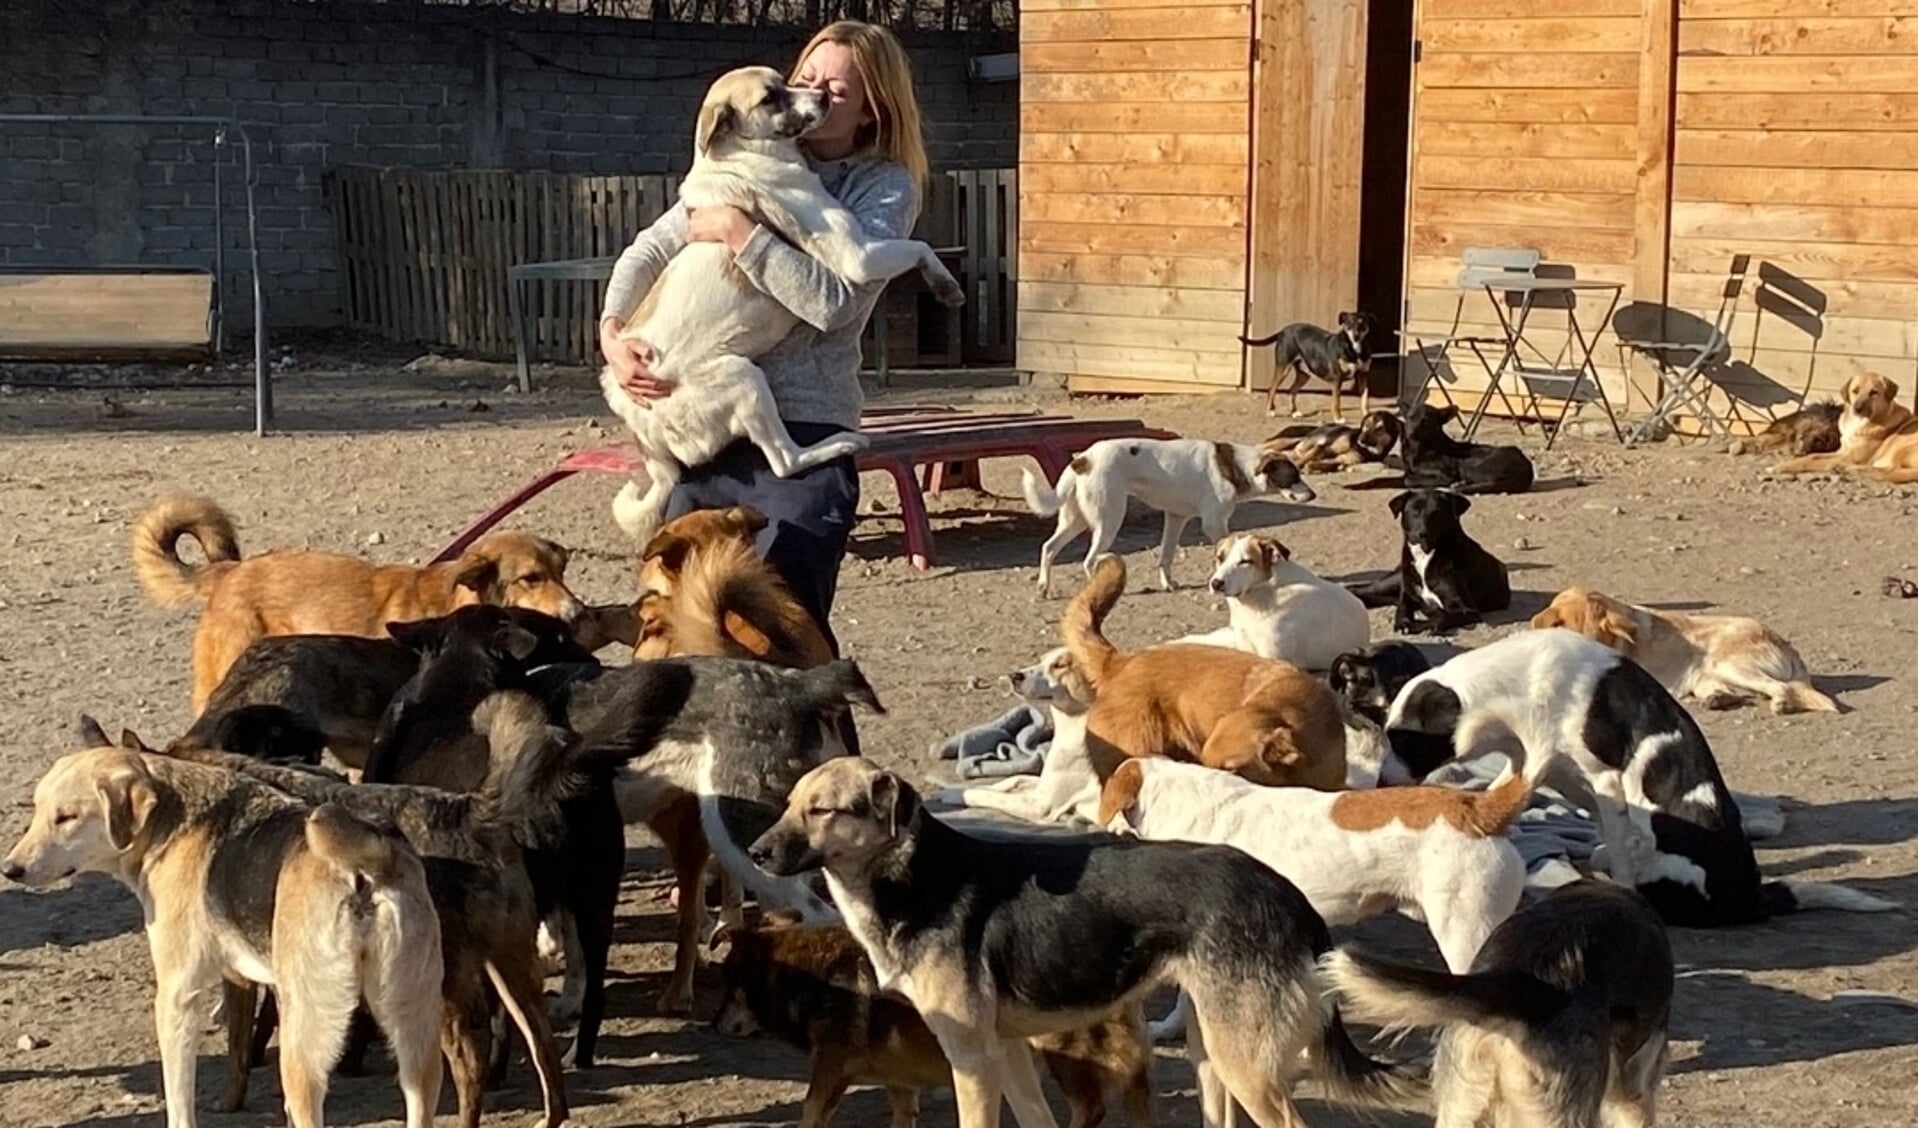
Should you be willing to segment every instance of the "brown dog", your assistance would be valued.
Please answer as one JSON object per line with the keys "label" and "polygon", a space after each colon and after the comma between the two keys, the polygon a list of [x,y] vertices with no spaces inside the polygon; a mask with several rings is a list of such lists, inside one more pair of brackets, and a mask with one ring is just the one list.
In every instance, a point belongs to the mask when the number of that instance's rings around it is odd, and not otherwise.
{"label": "brown dog", "polygon": [[[952,1086],[952,1070],[935,1036],[910,1004],[880,991],[871,960],[844,926],[803,926],[770,918],[762,927],[732,932],[722,966],[724,996],[714,1025],[729,1038],[764,1032],[811,1054],[809,1083],[799,1128],[823,1128],[850,1084],[884,1085],[892,1108],[891,1128],[911,1128],[917,1121],[920,1089]],[[1070,1128],[1089,1128],[1103,1120],[1107,1091],[1123,1092],[1129,1121],[1137,1127],[1151,1124],[1151,1050],[1138,1002],[1081,1030],[1032,1038],[1031,1043],[1066,1096],[1071,1110]]]}
{"label": "brown dog", "polygon": [[1346,781],[1345,732],[1336,698],[1327,686],[1291,664],[1221,647],[1168,643],[1129,653],[1121,652],[1102,635],[1102,624],[1125,587],[1125,566],[1117,556],[1101,557],[1088,584],[1071,601],[1062,624],[1063,641],[1096,695],[1087,720],[1087,750],[1099,779],[1107,779],[1126,756],[1166,756],[1227,770],[1258,784],[1339,790]]}
{"label": "brown dog", "polygon": [[1833,452],[1839,449],[1839,423],[1843,408],[1831,400],[1808,405],[1772,421],[1758,434],[1734,440],[1727,448],[1732,455],[1767,453],[1788,450],[1794,456]]}
{"label": "brown dog", "polygon": [[[304,550],[280,550],[242,559],[231,519],[217,504],[204,497],[182,495],[165,498],[140,517],[132,536],[133,565],[140,584],[155,603],[172,608],[199,598],[205,604],[195,636],[192,657],[192,709],[197,715],[230,666],[251,642],[266,636],[323,633],[385,638],[387,623],[438,617],[466,605],[484,602],[541,611],[571,623],[583,607],[564,582],[569,552],[551,541],[519,532],[495,532],[479,540],[457,561],[430,566],[378,565],[346,555]],[[196,567],[180,559],[176,542],[183,534],[195,538],[208,560]]]}
{"label": "brown dog", "polygon": [[1771,474],[1799,474],[1840,470],[1892,484],[1918,483],[1918,421],[1910,410],[1896,403],[1900,388],[1893,380],[1878,374],[1858,374],[1847,381],[1839,424],[1840,445],[1835,453],[1804,455],[1771,468]]}

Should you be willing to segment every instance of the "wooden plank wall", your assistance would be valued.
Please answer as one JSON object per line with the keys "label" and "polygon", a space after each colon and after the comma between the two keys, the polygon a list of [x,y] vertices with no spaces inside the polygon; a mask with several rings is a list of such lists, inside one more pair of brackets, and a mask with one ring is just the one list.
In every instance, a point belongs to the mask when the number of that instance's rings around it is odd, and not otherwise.
{"label": "wooden plank wall", "polygon": [[[1536,248],[1552,268],[1567,268],[1578,277],[1624,283],[1622,300],[1661,300],[1665,161],[1656,139],[1642,136],[1641,124],[1660,132],[1658,116],[1641,112],[1641,87],[1658,92],[1669,77],[1655,43],[1647,44],[1647,13],[1672,0],[1591,0],[1576,10],[1555,0],[1421,0],[1417,33],[1423,52],[1415,68],[1412,192],[1407,271],[1408,331],[1441,340],[1459,307],[1456,280],[1463,250],[1474,246]],[[1469,409],[1487,384],[1482,369],[1468,350],[1454,348],[1441,370],[1454,397]],[[1625,404],[1625,373],[1616,349],[1607,343],[1594,356],[1615,409]],[[1498,320],[1481,290],[1467,296],[1461,332],[1496,333]],[[1564,337],[1562,312],[1540,309],[1527,336],[1553,352]],[[1595,329],[1604,303],[1581,298],[1580,321],[1588,333]],[[1406,379],[1420,379],[1424,371],[1407,339]]]}
{"label": "wooden plank wall", "polygon": [[1170,0],[1029,0],[1021,6],[1021,147],[1019,181],[1017,362],[1021,369],[1068,376],[1071,388],[1084,391],[1191,391],[1195,386],[1230,387],[1240,384],[1247,211],[1251,7],[1235,0],[1205,0],[1182,6]]}
{"label": "wooden plank wall", "polygon": [[1918,0],[1679,0],[1670,284],[1672,305],[1711,318],[1733,255],[1750,255],[1750,275],[1732,324],[1733,364],[1714,380],[1738,402],[1747,421],[1794,409],[1799,399],[1833,397],[1854,372],[1883,372],[1909,391],[1918,383]]}

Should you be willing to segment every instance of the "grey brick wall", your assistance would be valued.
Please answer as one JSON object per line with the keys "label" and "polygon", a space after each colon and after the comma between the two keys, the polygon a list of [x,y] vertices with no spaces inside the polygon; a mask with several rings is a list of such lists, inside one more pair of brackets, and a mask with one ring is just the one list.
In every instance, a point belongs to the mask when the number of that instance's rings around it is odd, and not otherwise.
{"label": "grey brick wall", "polygon": [[[797,31],[712,28],[430,7],[265,0],[100,0],[94,3],[16,0],[0,5],[0,36],[8,60],[0,69],[0,112],[238,116],[253,139],[262,264],[269,321],[276,326],[322,326],[338,321],[336,240],[322,189],[324,169],[340,163],[420,168],[506,168],[606,174],[680,171],[690,160],[690,132],[698,98],[718,69],[751,61],[785,67],[806,37]],[[0,123],[0,262],[54,265],[134,262],[211,264],[215,245],[213,148],[204,129]],[[977,84],[966,77],[970,56],[1016,49],[1006,37],[908,34],[935,168],[1011,167],[1017,160],[1017,83]],[[244,272],[244,217],[237,165],[221,169],[226,210],[226,291],[236,326],[250,320],[250,287]]]}

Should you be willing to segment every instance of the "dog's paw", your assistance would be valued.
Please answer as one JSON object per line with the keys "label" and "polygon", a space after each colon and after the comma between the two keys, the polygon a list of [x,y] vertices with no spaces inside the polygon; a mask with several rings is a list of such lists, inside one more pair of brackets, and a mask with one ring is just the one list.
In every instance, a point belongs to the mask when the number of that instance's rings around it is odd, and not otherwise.
{"label": "dog's paw", "polygon": [[691,1015],[693,1008],[694,1000],[692,984],[669,984],[657,999],[657,1008],[660,1013],[666,1015]]}
{"label": "dog's paw", "polygon": [[966,294],[963,286],[949,274],[928,275],[928,282],[936,301],[948,308],[962,307],[966,302]]}

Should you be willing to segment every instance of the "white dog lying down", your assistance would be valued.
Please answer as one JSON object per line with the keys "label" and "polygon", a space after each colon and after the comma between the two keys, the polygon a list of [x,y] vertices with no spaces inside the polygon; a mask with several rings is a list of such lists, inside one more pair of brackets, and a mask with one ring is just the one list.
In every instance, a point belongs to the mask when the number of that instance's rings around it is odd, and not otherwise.
{"label": "white dog lying down", "polygon": [[1631,605],[1589,588],[1572,587],[1559,592],[1550,605],[1531,619],[1533,628],[1566,627],[1617,650],[1640,665],[1674,695],[1695,699],[1709,709],[1729,708],[1758,697],[1768,698],[1773,714],[1839,710],[1837,703],[1814,687],[1806,663],[1789,642],[1753,618],[1724,615],[1692,615]]}
{"label": "white dog lying down", "polygon": [[945,789],[934,796],[938,801],[997,811],[1034,823],[1092,823],[1097,811],[1100,785],[1085,747],[1086,718],[1094,693],[1064,646],[1046,652],[1037,663],[1008,675],[1012,690],[1031,703],[1048,708],[1054,732],[1039,775],[1016,775],[987,785]]}
{"label": "white dog lying down", "polygon": [[[858,434],[839,435],[800,449],[778,417],[763,374],[753,361],[787,336],[799,319],[735,270],[723,244],[695,242],[680,250],[665,268],[620,336],[651,347],[653,376],[678,387],[671,396],[641,404],[626,394],[609,366],[601,375],[602,390],[609,405],[633,431],[646,461],[649,486],[629,483],[614,501],[614,517],[628,533],[643,541],[656,528],[684,467],[703,464],[741,436],[758,446],[781,478],[865,449],[869,442]],[[927,244],[913,239],[870,239],[853,214],[835,202],[801,154],[797,141],[827,116],[827,93],[787,86],[776,70],[748,66],[725,74],[710,87],[698,116],[693,167],[681,184],[680,199],[691,208],[734,205],[856,285],[888,281],[918,268],[942,304],[962,305],[963,290]]]}
{"label": "white dog lying down", "polygon": [[[1517,907],[1525,884],[1526,866],[1505,831],[1529,802],[1533,781],[1511,770],[1484,793],[1428,785],[1341,792],[1259,786],[1217,769],[1158,758],[1137,758],[1122,763],[1103,787],[1097,817],[1106,829],[1151,840],[1175,840],[1237,846],[1295,883],[1329,925],[1349,924],[1393,908],[1427,923],[1451,971],[1465,973],[1486,937]],[[1154,1027],[1155,1036],[1183,1027],[1189,1005],[1182,994],[1177,1009]]]}
{"label": "white dog lying down", "polygon": [[1340,654],[1363,649],[1370,641],[1370,619],[1364,604],[1350,591],[1319,576],[1291,559],[1288,548],[1272,536],[1235,532],[1218,542],[1209,589],[1228,597],[1229,625],[1207,633],[1183,637],[1179,642],[1221,646],[1251,652],[1263,658],[1283,660],[1310,671],[1327,671]]}

